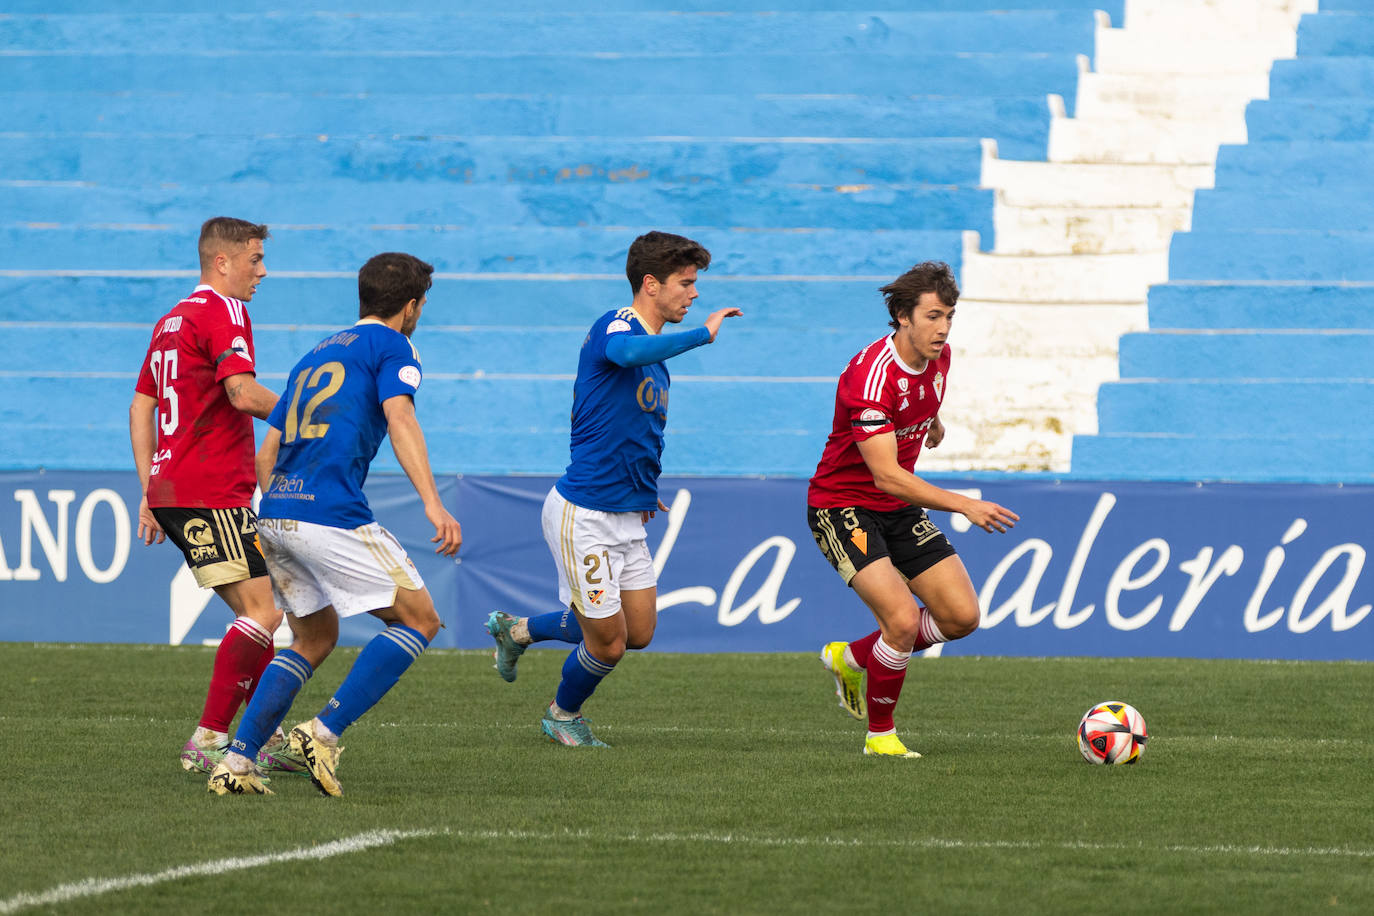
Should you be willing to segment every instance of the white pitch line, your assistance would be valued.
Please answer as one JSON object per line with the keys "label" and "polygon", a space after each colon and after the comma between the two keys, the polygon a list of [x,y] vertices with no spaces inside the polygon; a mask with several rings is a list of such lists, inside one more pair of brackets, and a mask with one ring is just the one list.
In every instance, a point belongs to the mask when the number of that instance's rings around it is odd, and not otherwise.
{"label": "white pitch line", "polygon": [[541,842],[579,840],[633,843],[708,844],[772,847],[900,848],[921,849],[1016,850],[1049,850],[1107,852],[1163,852],[1186,855],[1227,855],[1374,858],[1374,849],[1338,847],[1284,847],[1223,844],[1205,845],[1105,843],[992,840],[965,840],[931,837],[886,840],[860,837],[757,836],[706,832],[674,833],[656,832],[650,833],[579,830],[574,831],[456,830],[445,834],[460,839],[497,840],[533,840]]}
{"label": "white pitch line", "polygon": [[436,830],[376,830],[312,847],[304,847],[284,852],[211,861],[195,865],[182,866],[155,873],[131,875],[117,878],[91,879],[57,886],[47,891],[34,894],[25,893],[0,901],[0,914],[12,913],[27,907],[56,905],[79,899],[132,888],[149,886],[192,877],[212,876],[285,862],[323,859],[362,851],[373,847],[390,845],[399,840],[436,835]]}

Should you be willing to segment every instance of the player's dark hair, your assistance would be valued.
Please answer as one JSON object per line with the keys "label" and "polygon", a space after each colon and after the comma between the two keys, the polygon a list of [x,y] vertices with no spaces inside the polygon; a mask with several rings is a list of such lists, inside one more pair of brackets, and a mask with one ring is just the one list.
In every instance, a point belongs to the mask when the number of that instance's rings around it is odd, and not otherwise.
{"label": "player's dark hair", "polygon": [[253,239],[264,240],[270,235],[267,224],[255,224],[245,220],[228,217],[213,217],[202,224],[198,244],[199,259],[202,272],[207,270],[213,262],[214,256],[223,250],[226,244],[245,245]]}
{"label": "player's dark hair", "polygon": [[656,231],[651,231],[636,238],[629,248],[626,265],[626,273],[634,294],[639,292],[645,276],[652,275],[661,283],[666,281],[669,275],[688,266],[694,266],[701,270],[709,268],[711,256],[707,249],[695,241],[678,235]]}
{"label": "player's dark hair", "polygon": [[889,323],[894,330],[900,327],[899,318],[910,314],[916,307],[922,294],[929,292],[936,293],[941,303],[952,308],[957,302],[960,292],[952,270],[947,263],[935,261],[927,261],[916,265],[890,283],[880,288],[886,302],[891,319]]}
{"label": "player's dark hair", "polygon": [[359,318],[373,317],[387,319],[400,312],[410,300],[420,300],[432,286],[433,266],[411,255],[397,252],[385,252],[377,255],[368,260],[358,272]]}

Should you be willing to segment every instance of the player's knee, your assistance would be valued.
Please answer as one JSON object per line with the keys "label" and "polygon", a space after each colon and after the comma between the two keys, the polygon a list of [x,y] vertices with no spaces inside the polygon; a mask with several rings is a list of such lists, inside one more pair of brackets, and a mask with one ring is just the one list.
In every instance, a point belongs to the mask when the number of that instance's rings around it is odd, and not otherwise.
{"label": "player's knee", "polygon": [[627,634],[626,639],[626,648],[629,650],[637,650],[646,648],[652,640],[655,628],[652,624],[646,626],[637,628],[631,628]]}
{"label": "player's knee", "polygon": [[937,624],[945,637],[949,640],[955,640],[963,638],[971,634],[978,628],[980,621],[980,612],[977,604],[962,604],[953,608],[945,615],[945,619],[937,620]]}
{"label": "player's knee", "polygon": [[882,627],[882,639],[890,646],[901,651],[911,651],[919,636],[919,616],[913,612],[909,619],[905,616],[886,622]]}

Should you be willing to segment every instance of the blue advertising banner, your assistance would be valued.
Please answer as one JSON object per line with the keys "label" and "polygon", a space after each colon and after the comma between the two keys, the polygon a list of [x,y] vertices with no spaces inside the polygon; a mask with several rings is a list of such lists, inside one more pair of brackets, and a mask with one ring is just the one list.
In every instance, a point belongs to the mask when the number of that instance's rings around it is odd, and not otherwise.
{"label": "blue advertising banner", "polygon": [[[1373,533],[1374,487],[1107,482],[1005,477],[982,479],[934,478],[940,484],[1007,505],[1023,519],[1009,534],[988,534],[947,513],[930,514],[955,544],[978,592],[984,620],[978,632],[942,648],[946,654],[1148,656],[1374,660],[1374,576],[1364,568]],[[825,562],[805,522],[805,480],[664,478],[659,490],[670,510],[647,525],[659,581],[660,622],[653,648],[666,651],[812,651],[830,639],[852,639],[875,628],[871,615]],[[0,640],[185,643],[217,640],[231,618],[221,602],[195,585],[170,544],[146,547],[135,537],[138,491],[133,473],[29,472],[0,475]],[[439,481],[446,501],[464,527],[464,546],[456,562],[433,555],[430,527],[403,476],[377,475],[366,488],[379,520],[398,536],[425,578],[446,625],[435,645],[469,648],[491,645],[481,623],[494,608],[521,615],[557,609],[556,573],[540,530],[539,513],[551,478],[447,477]],[[347,622],[340,642],[360,645],[379,629],[380,623],[364,617]]]}

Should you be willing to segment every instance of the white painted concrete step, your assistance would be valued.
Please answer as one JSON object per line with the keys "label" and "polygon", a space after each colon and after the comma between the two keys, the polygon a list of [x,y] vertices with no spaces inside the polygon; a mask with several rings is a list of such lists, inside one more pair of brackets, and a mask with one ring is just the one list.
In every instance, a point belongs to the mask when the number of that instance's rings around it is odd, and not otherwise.
{"label": "white painted concrete step", "polygon": [[1116,164],[1023,162],[996,158],[995,142],[985,141],[980,185],[998,190],[998,201],[1012,206],[1155,207],[1191,207],[1195,189],[1214,185],[1215,165]]}
{"label": "white painted concrete step", "polygon": [[1144,302],[1150,285],[1166,281],[1168,276],[1168,250],[1088,255],[1025,255],[986,253],[970,250],[966,243],[962,267],[961,286],[971,298],[1026,303],[1073,303],[1078,302],[1135,303]]}
{"label": "white painted concrete step", "polygon": [[1094,71],[1103,74],[1135,74],[1248,75],[1259,72],[1268,74],[1272,59],[1293,57],[1296,52],[1296,32],[1289,28],[1274,32],[1259,32],[1239,38],[1230,37],[1230,32],[1223,27],[1211,32],[1203,31],[1184,17],[1167,27],[1140,29],[1133,26],[1126,29],[1098,29],[1095,36]]}
{"label": "white painted concrete step", "polygon": [[1223,143],[1245,143],[1247,136],[1243,105],[1223,116],[1192,117],[1189,112],[1179,112],[1177,117],[1158,114],[1136,114],[1130,117],[1067,117],[1061,97],[1050,95],[1051,118],[1047,158],[1055,162],[1103,162],[1149,164],[1183,163],[1200,165],[1214,164],[1219,145]]}
{"label": "white painted concrete step", "polygon": [[1125,24],[1127,28],[1164,29],[1175,27],[1181,21],[1188,23],[1193,34],[1231,35],[1237,37],[1269,32],[1286,27],[1293,28],[1303,13],[1317,11],[1319,0],[1125,0]]}
{"label": "white painted concrete step", "polygon": [[1170,74],[1157,74],[1146,80],[1135,74],[1080,73],[1074,114],[1079,117],[1120,117],[1130,112],[1201,118],[1211,117],[1211,112],[1230,113],[1250,100],[1268,98],[1268,71],[1249,74],[1210,76]]}
{"label": "white painted concrete step", "polygon": [[995,252],[1001,254],[1100,254],[1139,250],[1167,249],[1173,232],[1190,229],[1191,207],[1020,207],[1009,205],[999,205],[994,208]]}

